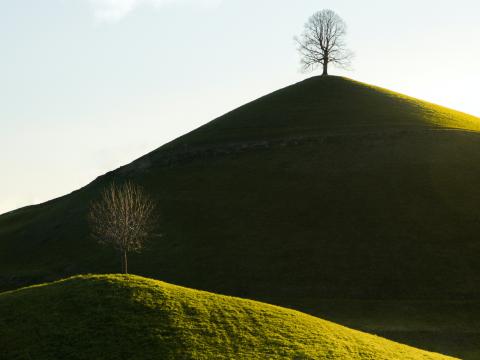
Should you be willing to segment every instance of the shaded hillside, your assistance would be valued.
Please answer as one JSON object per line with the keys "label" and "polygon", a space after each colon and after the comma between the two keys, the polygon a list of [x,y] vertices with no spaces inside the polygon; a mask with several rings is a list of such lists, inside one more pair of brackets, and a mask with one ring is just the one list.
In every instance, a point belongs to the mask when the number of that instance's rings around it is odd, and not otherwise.
{"label": "shaded hillside", "polygon": [[75,277],[62,281],[0,294],[0,345],[3,360],[18,359],[186,359],[290,359],[381,359],[416,360],[453,359],[448,357],[423,351],[350,329],[298,312],[257,302],[212,294],[180,287],[161,282],[133,276],[106,275]]}
{"label": "shaded hillside", "polygon": [[271,94],[231,112],[124,167],[106,175],[84,188],[60,199],[0,216],[0,285],[4,289],[84,272],[118,272],[118,262],[109,249],[103,249],[88,238],[85,216],[89,201],[97,195],[100,188],[113,179],[131,179],[145,186],[157,199],[161,210],[158,231],[144,254],[131,258],[131,269],[136,273],[192,287],[261,300],[298,309],[425,348],[455,355],[470,354],[480,349],[479,321],[480,277],[479,205],[480,201],[480,119],[343,78],[330,77],[309,79]]}

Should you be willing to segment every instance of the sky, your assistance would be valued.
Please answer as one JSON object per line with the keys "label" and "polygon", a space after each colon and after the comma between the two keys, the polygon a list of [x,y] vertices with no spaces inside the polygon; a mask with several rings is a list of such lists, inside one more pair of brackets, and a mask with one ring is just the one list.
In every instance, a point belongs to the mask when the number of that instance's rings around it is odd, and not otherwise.
{"label": "sky", "polygon": [[478,40],[480,36],[480,2],[476,0],[439,1],[307,0],[0,0],[0,213],[51,199],[78,189],[106,172],[128,163],[167,142],[239,106],[260,96],[319,73],[302,73],[293,37],[300,34],[308,17],[316,11],[329,8],[338,13],[348,25],[347,43],[355,54],[352,70],[331,70],[332,74],[346,76],[480,116],[480,100],[478,95],[480,51]]}

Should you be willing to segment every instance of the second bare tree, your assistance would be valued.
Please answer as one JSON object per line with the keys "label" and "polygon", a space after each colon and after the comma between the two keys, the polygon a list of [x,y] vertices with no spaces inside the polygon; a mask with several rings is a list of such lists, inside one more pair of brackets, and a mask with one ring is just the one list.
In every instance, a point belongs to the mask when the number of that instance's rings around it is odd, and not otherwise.
{"label": "second bare tree", "polygon": [[99,199],[92,203],[89,214],[89,220],[93,237],[103,244],[107,244],[112,246],[120,253],[123,273],[128,274],[128,253],[133,252],[140,252],[144,246],[146,240],[151,234],[154,224],[153,217],[155,205],[150,196],[149,197],[141,187],[130,182],[117,186],[114,182],[104,189]]}

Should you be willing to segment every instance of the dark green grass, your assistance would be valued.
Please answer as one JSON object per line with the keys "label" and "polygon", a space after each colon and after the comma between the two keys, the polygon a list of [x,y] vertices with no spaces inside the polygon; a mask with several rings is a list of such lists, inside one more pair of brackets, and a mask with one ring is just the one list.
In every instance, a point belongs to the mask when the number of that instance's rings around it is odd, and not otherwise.
{"label": "dark green grass", "polygon": [[[139,274],[191,287],[261,300],[298,309],[432,350],[462,357],[480,350],[480,334],[477,325],[480,321],[480,266],[480,146],[479,119],[430,104],[345,79],[333,78],[314,78],[279,91],[236,110],[67,196],[45,204],[16,211],[0,217],[0,288],[7,289],[77,273],[118,271],[119,265],[114,253],[97,245],[89,238],[85,219],[89,201],[111,180],[131,179],[145,186],[158,201],[160,209],[156,234],[143,254],[130,258],[131,269]],[[343,301],[352,304],[348,317],[344,306],[334,306]],[[364,304],[377,304],[367,311]]]}
{"label": "dark green grass", "polygon": [[252,301],[212,294],[171,285],[161,282],[133,276],[105,275],[75,277],[62,281],[0,294],[0,346],[3,360],[37,359],[143,359],[243,359],[247,360],[264,359],[390,359],[407,360],[448,359],[443,355],[426,352],[353,330],[298,312]]}
{"label": "dark green grass", "polygon": [[215,143],[224,143],[236,141],[247,141],[298,136],[302,137],[307,136],[344,133],[372,132],[376,133],[397,129],[410,130],[433,129],[443,129],[480,130],[479,119],[475,117],[380,88],[343,78],[335,77],[324,78],[315,77],[270,94],[237,109],[172,142],[171,146],[204,144],[210,146]]}

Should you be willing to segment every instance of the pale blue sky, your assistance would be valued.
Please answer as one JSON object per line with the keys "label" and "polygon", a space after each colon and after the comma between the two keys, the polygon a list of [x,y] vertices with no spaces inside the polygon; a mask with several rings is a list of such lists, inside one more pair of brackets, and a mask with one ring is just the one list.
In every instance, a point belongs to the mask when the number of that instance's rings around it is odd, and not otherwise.
{"label": "pale blue sky", "polygon": [[439,1],[271,0],[0,0],[0,170],[0,213],[25,205],[41,202],[77,189],[95,178],[236,107],[259,96],[312,75],[300,73],[293,37],[301,32],[304,22],[315,11],[330,7],[345,19],[349,27],[348,44],[356,54],[353,72],[337,71],[332,72],[402,92],[480,116],[480,103],[478,94],[480,54],[480,3],[476,0]]}

